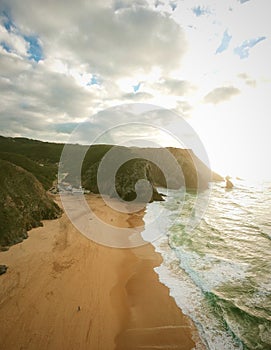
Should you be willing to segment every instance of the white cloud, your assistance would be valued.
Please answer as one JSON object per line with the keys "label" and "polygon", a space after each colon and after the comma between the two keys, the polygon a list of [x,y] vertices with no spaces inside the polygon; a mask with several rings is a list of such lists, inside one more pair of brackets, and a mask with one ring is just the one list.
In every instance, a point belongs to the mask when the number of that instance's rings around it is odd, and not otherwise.
{"label": "white cloud", "polygon": [[152,87],[157,90],[160,91],[166,95],[173,95],[182,96],[190,93],[194,91],[196,88],[191,82],[185,80],[181,80],[173,78],[167,77],[163,77],[159,82],[155,83]]}
{"label": "white cloud", "polygon": [[14,31],[8,32],[4,26],[0,24],[0,42],[5,46],[8,51],[15,53],[21,56],[27,56],[27,52],[29,48],[29,44],[25,41],[23,37],[19,35]]}
{"label": "white cloud", "polygon": [[[60,1],[49,4],[43,1],[26,0],[23,5],[20,0],[11,2],[15,22],[26,32],[38,33],[43,43],[46,58],[54,57],[60,59],[69,66],[80,65],[86,65],[89,72],[106,76],[115,76],[128,75],[132,72],[143,72],[148,73],[153,67],[158,66],[163,70],[167,72],[180,65],[181,58],[185,51],[186,45],[182,29],[167,15],[151,10],[144,6],[144,1],[133,2],[129,1],[116,1],[112,4],[108,1],[103,2],[97,1],[75,3],[71,1]],[[40,18],[46,19],[41,22]],[[27,9],[31,8],[31,12]]]}
{"label": "white cloud", "polygon": [[174,109],[178,114],[179,112],[182,117],[190,117],[191,115],[192,109],[193,111],[193,106],[186,101],[177,101]]}
{"label": "white cloud", "polygon": [[[50,2],[27,0],[23,3],[18,0],[11,1],[2,1],[0,6],[1,32],[0,42],[4,41],[10,50],[0,47],[0,74],[4,79],[0,79],[0,88],[3,100],[0,117],[0,123],[3,130],[18,133],[20,128],[22,133],[34,129],[38,139],[37,125],[41,126],[40,132],[51,124],[82,120],[96,111],[128,100],[144,101],[152,99],[152,91],[141,91],[136,94],[129,94],[130,89],[121,87],[119,83],[123,79],[135,79],[138,75],[145,79],[157,73],[166,75],[179,67],[186,48],[186,42],[182,28],[167,14],[152,10],[144,0],[130,1],[126,0],[81,2],[67,1]],[[43,60],[38,63],[30,60],[29,53],[30,44],[26,37],[38,38],[39,43],[42,47]],[[16,125],[16,120],[20,123],[23,118],[23,126]],[[91,85],[92,79],[100,83]]]}
{"label": "white cloud", "polygon": [[215,104],[220,103],[226,101],[230,99],[234,96],[240,93],[240,90],[235,87],[231,86],[226,86],[228,87],[220,87],[216,88],[210,92],[205,96],[204,101],[207,103],[211,103]]}
{"label": "white cloud", "polygon": [[149,100],[153,98],[153,95],[149,93],[145,92],[138,92],[134,93],[130,93],[123,95],[123,98],[126,99],[134,101],[145,101]]}
{"label": "white cloud", "polygon": [[118,10],[130,8],[140,6],[146,7],[148,3],[144,0],[114,0],[113,3],[113,8],[116,12]]}

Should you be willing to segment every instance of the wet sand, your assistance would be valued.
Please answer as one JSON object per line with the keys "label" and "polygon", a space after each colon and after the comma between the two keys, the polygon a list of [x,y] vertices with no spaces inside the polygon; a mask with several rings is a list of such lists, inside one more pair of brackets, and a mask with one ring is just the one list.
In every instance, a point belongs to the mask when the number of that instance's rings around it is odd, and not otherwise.
{"label": "wet sand", "polygon": [[[190,320],[184,316],[169,293],[168,288],[159,282],[158,277],[153,268],[161,264],[161,258],[150,244],[130,249],[119,249],[102,246],[90,240],[77,231],[64,213],[60,219],[44,222],[44,226],[30,231],[28,239],[10,248],[8,252],[0,252],[0,263],[8,265],[8,272],[0,277],[0,349],[10,350],[17,349],[88,350],[181,349],[191,349],[195,346],[192,336],[197,337],[195,329]],[[142,226],[143,211],[137,214],[120,214],[106,206],[100,196],[88,196],[87,200],[94,212],[107,222],[113,222],[120,227]],[[56,200],[60,205],[60,200],[56,196]]]}

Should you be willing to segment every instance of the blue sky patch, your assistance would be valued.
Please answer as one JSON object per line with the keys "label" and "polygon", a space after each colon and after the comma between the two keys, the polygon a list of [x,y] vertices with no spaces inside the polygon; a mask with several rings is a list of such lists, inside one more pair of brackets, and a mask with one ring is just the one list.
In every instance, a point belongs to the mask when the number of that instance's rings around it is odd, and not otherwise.
{"label": "blue sky patch", "polygon": [[[15,25],[7,11],[2,11],[0,14],[1,21],[6,30],[10,33],[12,33],[11,32],[19,37],[23,38],[28,44],[29,46],[27,53],[28,53],[28,58],[34,60],[38,62],[43,59],[43,51],[41,46],[39,40],[38,36],[34,35],[24,35]],[[8,52],[12,52],[11,47],[4,42],[1,42],[0,45]]]}
{"label": "blue sky patch", "polygon": [[87,84],[87,86],[98,85],[102,84],[101,83],[101,82],[97,75],[94,74],[94,76],[93,74],[90,80]]}
{"label": "blue sky patch", "polygon": [[246,40],[239,46],[234,49],[234,53],[240,57],[240,59],[243,59],[249,57],[250,49],[252,48],[260,42],[266,39],[266,37],[262,36],[263,37],[254,38],[247,40]]}
{"label": "blue sky patch", "polygon": [[43,59],[43,51],[41,46],[39,42],[39,40],[37,36],[23,36],[24,40],[29,43],[29,48],[27,52],[28,52],[29,58],[34,60],[37,62],[38,62]]}
{"label": "blue sky patch", "polygon": [[226,50],[227,50],[228,47],[232,38],[231,34],[230,36],[227,30],[224,31],[226,32],[224,32],[220,46],[217,48],[216,53],[216,54],[221,53]]}
{"label": "blue sky patch", "polygon": [[3,11],[0,13],[0,17],[2,17],[2,23],[5,28],[9,33],[13,27],[15,27],[12,20],[10,15],[9,15],[7,11]]}
{"label": "blue sky patch", "polygon": [[197,7],[192,8],[192,11],[197,17],[205,15],[210,13],[209,9],[205,8],[207,7],[199,6],[195,6]]}
{"label": "blue sky patch", "polygon": [[133,89],[135,93],[140,89],[141,83],[140,81],[137,85],[133,85]]}
{"label": "blue sky patch", "polygon": [[78,123],[68,122],[67,123],[63,123],[55,124],[54,129],[55,127],[56,132],[58,132],[67,134],[71,134],[78,125]]}
{"label": "blue sky patch", "polygon": [[155,8],[157,8],[159,6],[164,5],[164,2],[160,1],[161,0],[156,0],[155,3]]}
{"label": "blue sky patch", "polygon": [[173,12],[174,10],[175,12],[175,10],[177,7],[177,1],[170,1],[169,4]]}
{"label": "blue sky patch", "polygon": [[5,42],[0,42],[0,46],[2,46],[4,50],[10,53],[11,51],[10,45],[9,47]]}

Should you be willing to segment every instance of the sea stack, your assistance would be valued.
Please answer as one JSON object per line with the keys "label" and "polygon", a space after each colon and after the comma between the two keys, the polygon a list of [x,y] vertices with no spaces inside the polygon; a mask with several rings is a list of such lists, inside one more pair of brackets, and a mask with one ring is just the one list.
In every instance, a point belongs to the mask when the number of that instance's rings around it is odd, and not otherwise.
{"label": "sea stack", "polygon": [[226,188],[228,189],[232,189],[234,187],[232,182],[230,181],[230,177],[228,176],[227,175],[225,179],[226,183]]}

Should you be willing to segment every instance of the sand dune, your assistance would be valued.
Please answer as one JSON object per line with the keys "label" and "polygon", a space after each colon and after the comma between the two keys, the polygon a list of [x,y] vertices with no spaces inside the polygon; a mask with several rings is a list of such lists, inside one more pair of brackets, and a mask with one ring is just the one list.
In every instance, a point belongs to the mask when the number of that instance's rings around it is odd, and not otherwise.
{"label": "sand dune", "polygon": [[[168,289],[160,283],[153,267],[161,264],[161,259],[150,244],[132,249],[118,249],[102,246],[91,241],[77,231],[64,213],[60,219],[44,222],[44,227],[33,229],[30,233],[29,238],[22,243],[11,247],[9,251],[0,253],[1,262],[9,266],[7,273],[0,277],[0,315],[1,319],[0,350],[26,349],[30,350],[45,349],[59,350],[80,349],[103,350],[158,349],[193,349],[192,333],[196,336],[195,330],[189,319],[184,317],[169,294]],[[120,214],[104,205],[102,199],[97,196],[88,197],[89,205],[105,220],[118,222],[121,227],[141,226],[143,213],[136,215]]]}

